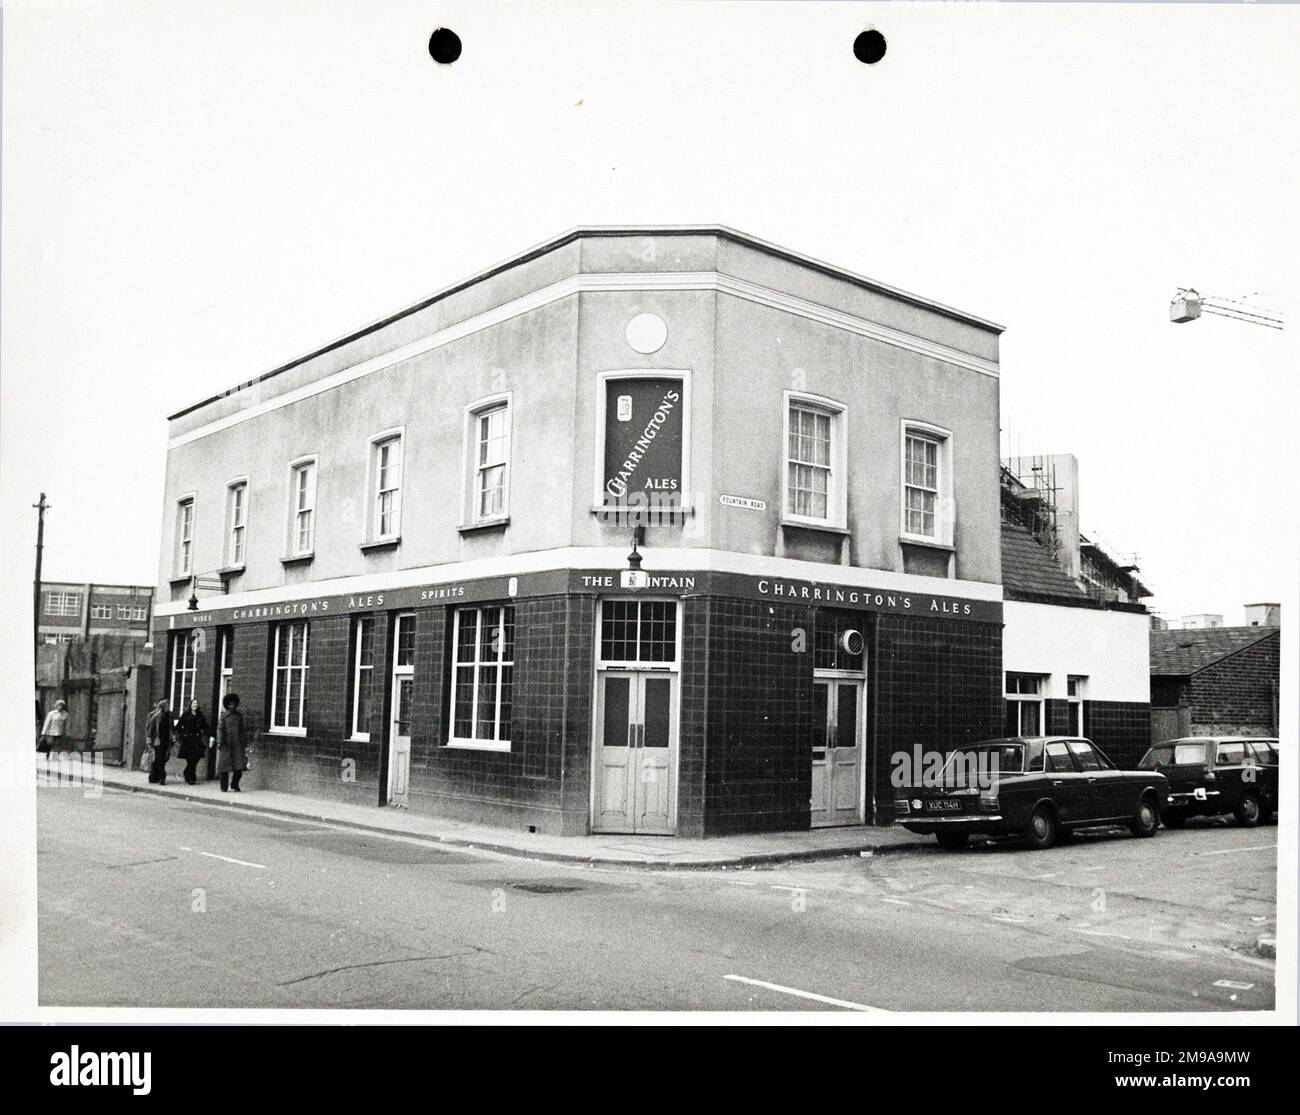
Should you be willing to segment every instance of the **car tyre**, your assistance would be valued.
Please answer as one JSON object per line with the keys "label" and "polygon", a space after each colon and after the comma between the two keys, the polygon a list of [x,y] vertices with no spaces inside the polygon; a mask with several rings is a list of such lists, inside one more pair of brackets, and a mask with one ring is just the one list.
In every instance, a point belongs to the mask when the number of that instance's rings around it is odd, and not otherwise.
{"label": "car tyre", "polygon": [[959,850],[967,845],[970,834],[962,832],[941,832],[936,834],[936,838],[941,848],[950,851]]}
{"label": "car tyre", "polygon": [[1058,833],[1058,826],[1055,815],[1049,808],[1040,805],[1032,815],[1024,833],[1024,840],[1029,847],[1038,850],[1050,848],[1056,841]]}
{"label": "car tyre", "polygon": [[1150,794],[1145,794],[1139,801],[1134,815],[1130,823],[1130,830],[1135,836],[1144,837],[1150,837],[1155,835],[1160,825],[1160,817],[1158,807]]}
{"label": "car tyre", "polygon": [[1161,819],[1166,828],[1173,829],[1181,829],[1185,826],[1187,819],[1187,814],[1180,809],[1172,808],[1167,808],[1162,814]]}
{"label": "car tyre", "polygon": [[1242,794],[1234,811],[1234,816],[1238,824],[1247,827],[1255,827],[1262,823],[1264,814],[1259,797],[1253,793]]}

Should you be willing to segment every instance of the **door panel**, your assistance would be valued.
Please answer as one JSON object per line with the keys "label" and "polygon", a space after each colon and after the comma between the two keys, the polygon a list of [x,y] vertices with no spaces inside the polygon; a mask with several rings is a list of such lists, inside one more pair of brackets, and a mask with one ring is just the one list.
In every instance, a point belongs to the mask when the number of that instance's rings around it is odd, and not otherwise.
{"label": "door panel", "polygon": [[810,820],[813,827],[853,824],[862,822],[862,683],[856,680],[816,679],[814,683],[814,720],[811,762]]}
{"label": "door panel", "polygon": [[610,672],[601,673],[598,686],[600,736],[596,749],[594,831],[657,834],[672,834],[675,824],[675,763],[677,750],[673,717],[676,675]]}

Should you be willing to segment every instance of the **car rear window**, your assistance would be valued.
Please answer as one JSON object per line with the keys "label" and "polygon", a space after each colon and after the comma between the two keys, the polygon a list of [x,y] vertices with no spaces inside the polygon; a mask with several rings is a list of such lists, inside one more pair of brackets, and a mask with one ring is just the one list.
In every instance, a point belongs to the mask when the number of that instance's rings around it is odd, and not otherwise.
{"label": "car rear window", "polygon": [[983,784],[980,775],[996,773],[1019,773],[1023,771],[1024,747],[1018,743],[990,745],[959,748],[950,753],[944,769],[944,782],[968,785]]}
{"label": "car rear window", "polygon": [[1169,765],[1172,760],[1174,748],[1170,746],[1153,748],[1142,758],[1138,765],[1138,769],[1150,770],[1159,765]]}
{"label": "car rear window", "polygon": [[1178,765],[1184,765],[1202,763],[1206,762],[1206,745],[1202,743],[1179,743],[1174,746],[1173,764]]}

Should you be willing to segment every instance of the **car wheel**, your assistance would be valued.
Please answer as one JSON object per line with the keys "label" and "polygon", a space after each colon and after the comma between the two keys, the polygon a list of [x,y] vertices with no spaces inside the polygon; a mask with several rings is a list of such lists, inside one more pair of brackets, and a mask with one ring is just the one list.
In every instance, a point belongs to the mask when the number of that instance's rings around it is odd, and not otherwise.
{"label": "car wheel", "polygon": [[1234,817],[1241,826],[1252,827],[1259,825],[1263,817],[1263,811],[1258,797],[1251,792],[1241,797],[1234,811]]}
{"label": "car wheel", "polygon": [[1148,793],[1140,799],[1135,813],[1130,823],[1130,831],[1136,836],[1147,837],[1154,836],[1159,828],[1160,820],[1158,809],[1152,797]]}
{"label": "car wheel", "polygon": [[1050,809],[1040,806],[1034,812],[1024,833],[1024,838],[1029,847],[1036,849],[1048,849],[1056,842],[1058,827],[1055,815]]}
{"label": "car wheel", "polygon": [[936,834],[937,841],[943,849],[951,851],[959,850],[967,845],[969,834],[962,832],[941,832]]}
{"label": "car wheel", "polygon": [[1168,829],[1180,829],[1184,827],[1188,816],[1180,810],[1167,808],[1161,816],[1161,820]]}

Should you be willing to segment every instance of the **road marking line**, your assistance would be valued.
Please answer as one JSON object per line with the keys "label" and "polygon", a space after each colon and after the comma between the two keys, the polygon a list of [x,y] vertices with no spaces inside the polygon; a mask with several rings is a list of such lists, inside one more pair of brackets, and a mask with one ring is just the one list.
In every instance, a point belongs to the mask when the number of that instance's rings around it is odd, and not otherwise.
{"label": "road marking line", "polygon": [[754,887],[760,885],[756,882],[752,881],[729,880],[729,884],[736,886]]}
{"label": "road marking line", "polygon": [[241,860],[228,857],[213,853],[201,851],[184,846],[180,846],[180,850],[194,853],[203,856],[216,859],[233,864],[243,866],[259,869],[266,869],[266,865]]}
{"label": "road marking line", "polygon": [[1247,983],[1226,979],[1222,979],[1214,982],[1213,986],[1223,988],[1238,990],[1248,990],[1256,986],[1252,983]]}
{"label": "road marking line", "polygon": [[888,1013],[885,1009],[830,997],[811,992],[733,974],[723,976],[726,980],[738,982],[806,999],[861,1012],[878,1013]]}
{"label": "road marking line", "polygon": [[1201,856],[1227,854],[1238,852],[1245,852],[1261,850],[1276,850],[1277,845],[1264,845],[1262,846],[1251,846],[1240,848],[1232,848],[1193,853],[1195,856]]}
{"label": "road marking line", "polygon": [[1133,938],[1127,935],[1083,927],[1071,927],[1072,931],[1078,932],[1091,936],[1132,940]]}
{"label": "road marking line", "polygon": [[905,906],[910,906],[911,902],[902,899],[891,897],[884,897],[880,900],[885,903],[895,904]]}
{"label": "road marking line", "polygon": [[992,920],[996,920],[1002,922],[1017,924],[1023,924],[1029,920],[1024,917],[1009,915],[995,914],[991,916]]}

